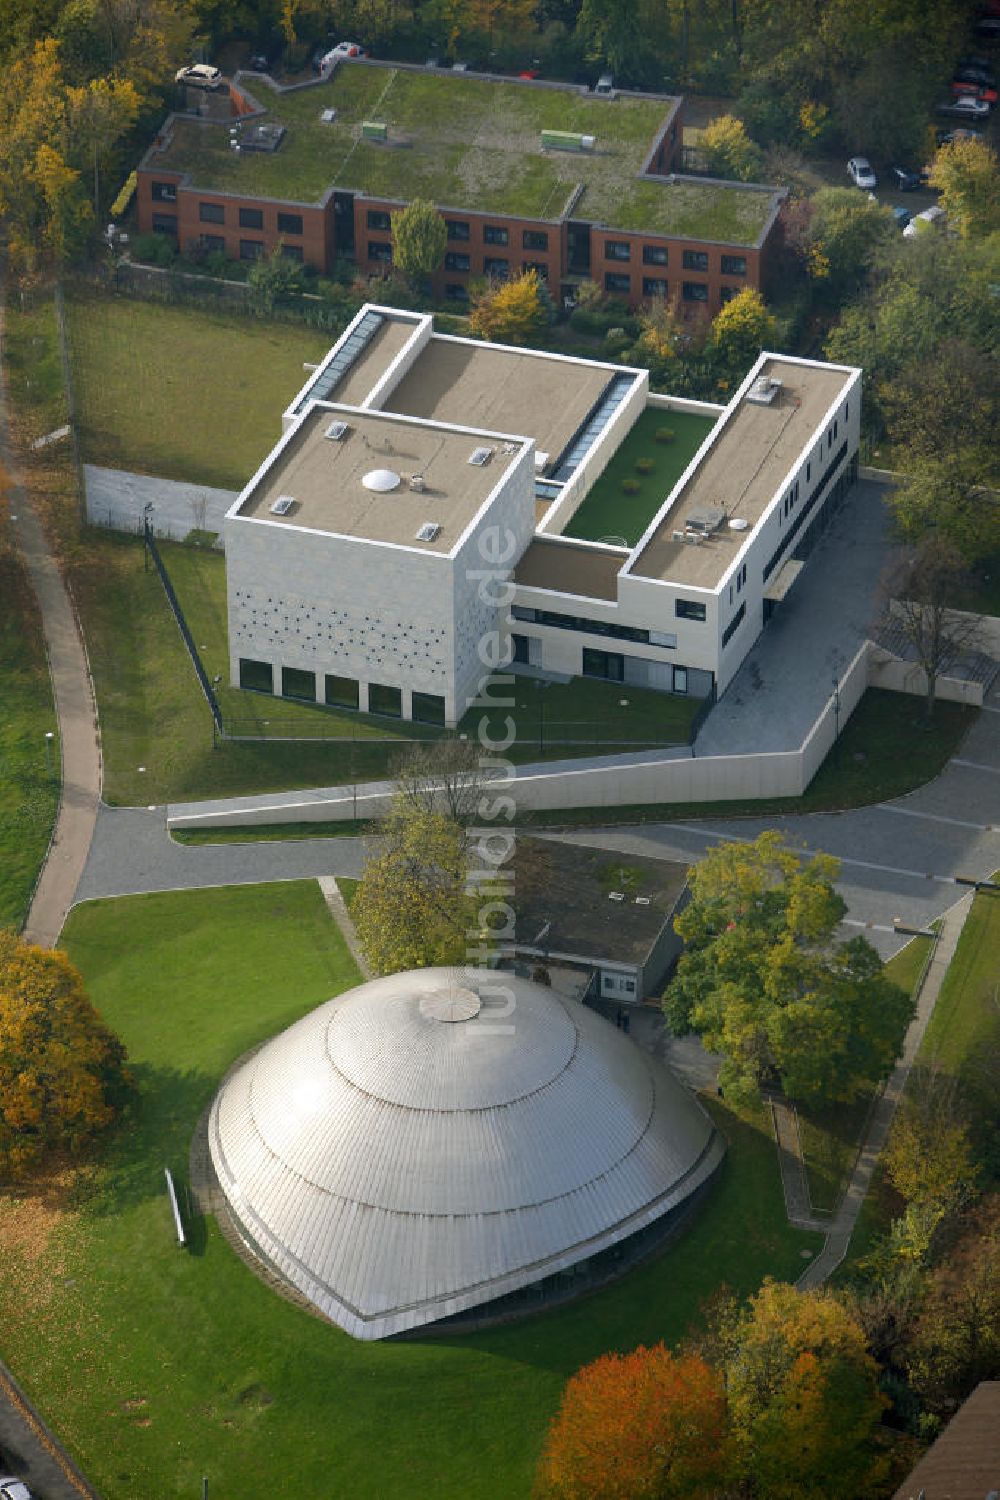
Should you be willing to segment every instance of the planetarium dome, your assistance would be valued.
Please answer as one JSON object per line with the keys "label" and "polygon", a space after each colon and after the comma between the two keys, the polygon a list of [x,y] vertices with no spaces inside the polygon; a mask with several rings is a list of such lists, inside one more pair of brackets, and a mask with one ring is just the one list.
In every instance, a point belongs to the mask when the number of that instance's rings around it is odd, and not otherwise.
{"label": "planetarium dome", "polygon": [[396,974],[361,985],[322,1005],[266,1044],[225,1079],[213,1103],[208,1124],[211,1159],[231,1214],[249,1246],[329,1318],[356,1337],[370,1340],[413,1329],[517,1291],[582,1261],[673,1214],[716,1170],[725,1149],[711,1119],[672,1074],[594,1012],[542,986],[503,971],[434,968]]}

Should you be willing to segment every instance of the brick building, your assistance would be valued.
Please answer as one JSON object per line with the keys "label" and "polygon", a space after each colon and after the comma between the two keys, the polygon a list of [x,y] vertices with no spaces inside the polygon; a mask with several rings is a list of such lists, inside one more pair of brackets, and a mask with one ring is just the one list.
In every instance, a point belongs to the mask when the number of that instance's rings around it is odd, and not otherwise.
{"label": "brick building", "polygon": [[585,277],[634,306],[660,295],[712,314],[742,287],[760,285],[782,193],[774,188],[688,177],[678,173],[682,135],[682,99],[647,95],[599,97],[573,86],[446,73],[367,61],[340,64],[328,80],[282,89],[256,76],[237,75],[226,100],[194,98],[199,114],[172,113],[138,168],[138,228],[173,235],[183,251],[198,245],[244,261],[270,253],[280,242],[285,253],[326,274],[337,259],[355,262],[359,272],[374,277],[392,269],[391,215],[417,195],[435,201],[448,224],[448,247],[435,287],[436,295],[464,299],[470,279],[536,268],[557,297],[570,298]]}

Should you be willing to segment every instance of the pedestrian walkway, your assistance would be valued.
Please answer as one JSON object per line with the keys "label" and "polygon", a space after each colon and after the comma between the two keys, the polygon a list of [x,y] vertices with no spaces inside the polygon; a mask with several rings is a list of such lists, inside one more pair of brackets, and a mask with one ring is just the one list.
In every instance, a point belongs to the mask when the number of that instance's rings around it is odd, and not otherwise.
{"label": "pedestrian walkway", "polygon": [[363,979],[367,981],[375,977],[361,946],[353,920],[335,877],[329,876],[319,876],[318,883],[332,917],[339,929]]}
{"label": "pedestrian walkway", "polygon": [[845,1258],[860,1210],[868,1191],[875,1166],[887,1139],[896,1110],[931,1016],[974,898],[970,892],[947,911],[940,923],[939,936],[919,989],[916,1013],[906,1035],[903,1051],[875,1106],[848,1185],[828,1232],[825,1245],[796,1283],[800,1289],[819,1287],[833,1274]]}
{"label": "pedestrian walkway", "polygon": [[813,1210],[802,1150],[796,1109],[787,1100],[774,1098],[769,1103],[788,1220],[795,1227],[806,1230],[817,1230],[825,1233],[830,1226],[829,1216],[821,1217]]}
{"label": "pedestrian walkway", "polygon": [[[61,795],[52,838],[24,927],[25,936],[34,943],[55,946],[84,868],[93,833],[101,789],[101,760],[95,700],[87,661],[74,609],[39,518],[13,464],[10,450],[5,363],[0,357],[0,459],[12,478],[12,514],[16,516],[22,554],[39,606],[58,723],[61,752]],[[0,349],[3,343],[3,287],[0,283]]]}

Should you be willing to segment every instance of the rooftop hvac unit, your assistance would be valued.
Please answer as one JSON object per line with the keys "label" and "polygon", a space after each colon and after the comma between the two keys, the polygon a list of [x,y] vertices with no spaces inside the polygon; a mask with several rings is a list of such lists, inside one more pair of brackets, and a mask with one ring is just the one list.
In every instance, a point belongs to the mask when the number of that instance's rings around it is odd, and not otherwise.
{"label": "rooftop hvac unit", "polygon": [[518,444],[507,441],[501,444],[501,452],[505,455],[513,455],[517,450]]}
{"label": "rooftop hvac unit", "polygon": [[361,137],[366,140],[378,142],[386,142],[388,134],[387,124],[382,122],[364,121],[361,125]]}
{"label": "rooftop hvac unit", "polygon": [[430,522],[425,522],[421,526],[416,534],[416,539],[425,542],[430,542],[435,541],[442,529],[440,523]]}
{"label": "rooftop hvac unit", "polygon": [[409,479],[409,487],[411,491],[419,492],[423,492],[426,486],[423,474],[412,474]]}
{"label": "rooftop hvac unit", "polygon": [[493,454],[493,448],[489,446],[479,446],[474,449],[467,462],[473,466],[480,467],[485,466],[489,461]]}
{"label": "rooftop hvac unit", "polygon": [[343,420],[334,420],[326,427],[324,435],[329,440],[338,442],[344,439],[349,430],[348,425]]}
{"label": "rooftop hvac unit", "polygon": [[637,896],[635,899],[635,904],[641,906],[647,906],[651,905],[651,899],[647,896]]}
{"label": "rooftop hvac unit", "polygon": [[613,891],[609,893],[609,900],[620,903],[625,901],[625,892]]}
{"label": "rooftop hvac unit", "polygon": [[596,138],[592,135],[560,130],[542,129],[541,134],[541,144],[543,149],[552,149],[576,152],[587,152],[595,150]]}
{"label": "rooftop hvac unit", "polygon": [[337,109],[332,107],[323,109],[320,116],[322,123],[331,124],[335,122],[337,118]]}
{"label": "rooftop hvac unit", "polygon": [[280,516],[287,515],[295,503],[294,497],[286,495],[281,495],[274,500],[270,507],[271,513]]}
{"label": "rooftop hvac unit", "polygon": [[782,381],[765,375],[759,375],[746,395],[746,400],[754,404],[772,405],[782,390]]}
{"label": "rooftop hvac unit", "polygon": [[536,471],[541,472],[547,467],[550,459],[550,453],[536,449],[534,459]]}

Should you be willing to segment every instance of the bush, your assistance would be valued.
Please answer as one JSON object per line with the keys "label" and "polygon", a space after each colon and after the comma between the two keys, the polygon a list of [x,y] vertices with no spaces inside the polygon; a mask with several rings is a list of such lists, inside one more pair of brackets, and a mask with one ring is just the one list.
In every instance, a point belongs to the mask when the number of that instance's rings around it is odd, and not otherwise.
{"label": "bush", "polygon": [[654,436],[654,441],[659,444],[669,444],[673,442],[675,437],[674,429],[664,426],[656,429]]}
{"label": "bush", "polygon": [[157,233],[148,233],[136,236],[131,244],[132,257],[135,261],[160,266],[170,266],[177,257],[177,250],[170,237]]}
{"label": "bush", "polygon": [[639,493],[641,489],[641,485],[638,481],[631,478],[626,478],[621,484],[622,492],[628,495],[634,495]]}
{"label": "bush", "polygon": [[635,463],[634,467],[636,472],[641,475],[648,475],[653,471],[654,467],[653,459],[647,458],[640,458]]}

